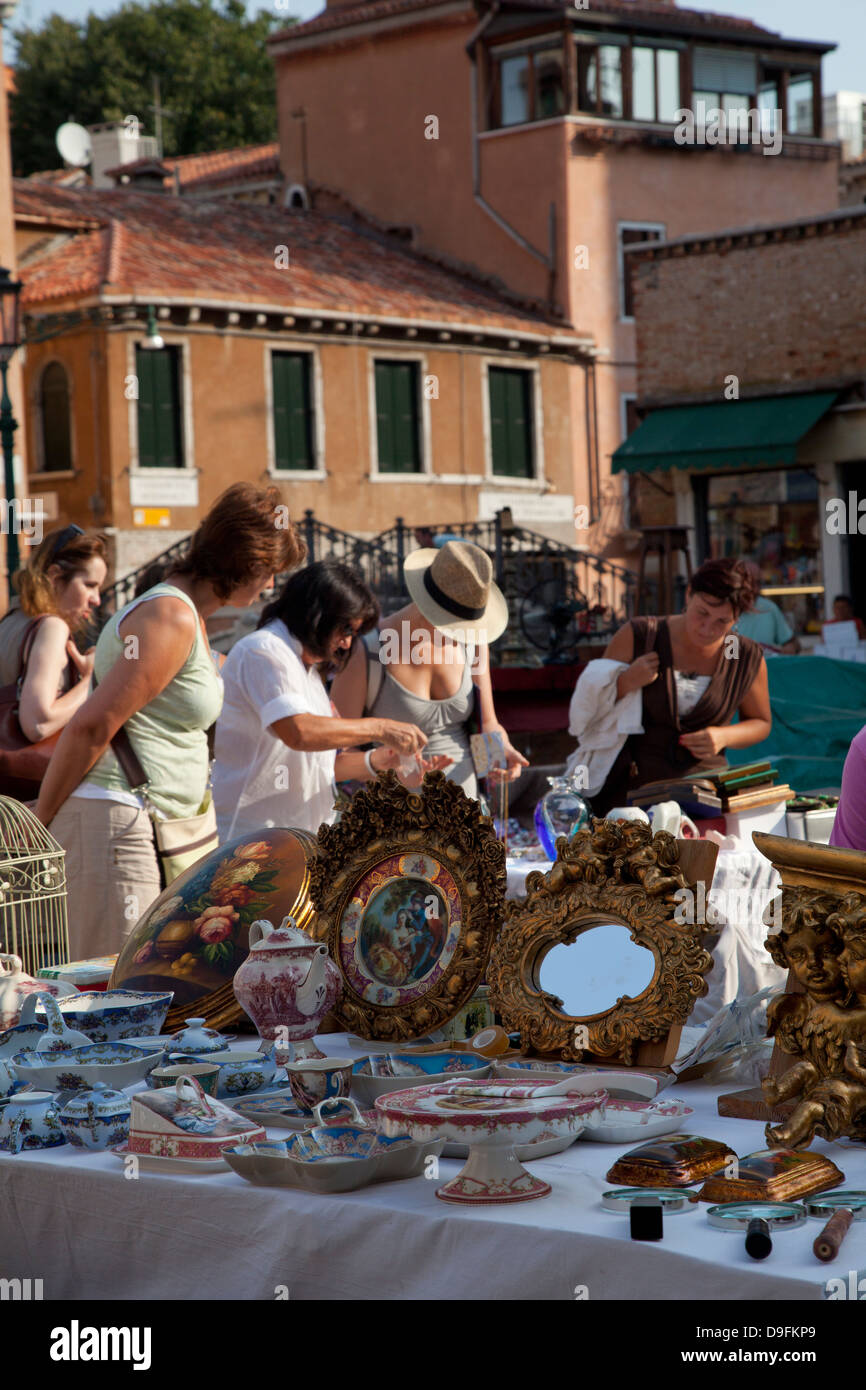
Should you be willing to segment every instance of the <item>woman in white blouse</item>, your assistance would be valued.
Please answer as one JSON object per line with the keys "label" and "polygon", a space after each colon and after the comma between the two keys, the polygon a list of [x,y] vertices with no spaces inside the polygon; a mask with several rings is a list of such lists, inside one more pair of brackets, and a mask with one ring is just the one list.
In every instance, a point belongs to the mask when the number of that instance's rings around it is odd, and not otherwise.
{"label": "woman in white blouse", "polygon": [[[334,820],[335,780],[368,780],[381,770],[413,762],[415,777],[442,764],[442,759],[423,760],[420,756],[428,738],[415,725],[381,718],[342,719],[334,714],[319,667],[342,667],[355,637],[373,628],[378,612],[372,593],[349,565],[326,559],[291,574],[278,597],[264,610],[257,630],[234,645],[222,670],[226,696],[216,728],[213,792],[221,843],[274,826],[302,828],[315,833],[322,823]],[[370,743],[382,745],[366,753],[347,751]]]}

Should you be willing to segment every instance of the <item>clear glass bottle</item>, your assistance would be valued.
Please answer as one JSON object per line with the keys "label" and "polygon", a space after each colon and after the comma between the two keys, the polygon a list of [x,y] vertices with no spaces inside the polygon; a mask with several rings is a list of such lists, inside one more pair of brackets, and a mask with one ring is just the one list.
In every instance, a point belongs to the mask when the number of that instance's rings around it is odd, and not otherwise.
{"label": "clear glass bottle", "polygon": [[534,815],[536,831],[540,842],[549,859],[556,860],[555,841],[561,836],[569,837],[589,821],[589,811],[573,776],[548,777],[550,788],[537,804]]}

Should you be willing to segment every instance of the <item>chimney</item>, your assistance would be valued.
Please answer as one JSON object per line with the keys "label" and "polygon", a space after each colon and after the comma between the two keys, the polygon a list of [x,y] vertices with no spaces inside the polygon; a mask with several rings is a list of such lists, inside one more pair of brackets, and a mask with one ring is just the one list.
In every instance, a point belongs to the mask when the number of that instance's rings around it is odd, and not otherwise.
{"label": "chimney", "polygon": [[125,121],[98,124],[87,127],[91,137],[93,153],[91,171],[94,188],[114,188],[115,180],[107,176],[105,171],[144,158],[158,159],[157,139],[141,135],[141,124],[133,117],[128,117]]}

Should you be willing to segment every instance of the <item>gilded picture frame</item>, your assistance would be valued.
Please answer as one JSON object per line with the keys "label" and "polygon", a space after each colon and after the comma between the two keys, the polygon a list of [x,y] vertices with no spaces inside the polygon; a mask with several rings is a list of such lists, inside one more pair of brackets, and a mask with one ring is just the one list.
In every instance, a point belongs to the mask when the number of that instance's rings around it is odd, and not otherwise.
{"label": "gilded picture frame", "polygon": [[310,872],[309,894],[316,913],[315,934],[327,944],[343,978],[344,991],[334,1013],[341,1024],[361,1037],[398,1043],[423,1036],[449,1022],[464,1007],[483,980],[494,938],[501,925],[506,884],[505,852],[489,818],[482,816],[478,803],[440,773],[428,773],[421,788],[410,791],[389,771],[357,792],[338,824],[321,826]]}
{"label": "gilded picture frame", "polygon": [[[627,1064],[663,1065],[672,1060],[680,1029],[692,1011],[696,999],[707,993],[705,976],[713,961],[703,945],[701,927],[682,920],[683,891],[693,888],[693,879],[683,871],[678,840],[663,831],[653,836],[645,823],[595,820],[570,840],[557,840],[557,860],[549,872],[528,875],[525,898],[506,903],[504,927],[492,953],[488,973],[491,1001],[507,1030],[520,1030],[522,1047],[570,1061],[591,1057]],[[624,997],[603,1013],[579,1018],[566,1012],[560,999],[542,989],[538,978],[542,960],[557,945],[570,945],[581,933],[608,922],[627,927],[633,942],[653,952],[655,967],[651,983],[634,998]],[[716,855],[707,866],[711,878]],[[650,1044],[663,1044],[652,1052]]]}

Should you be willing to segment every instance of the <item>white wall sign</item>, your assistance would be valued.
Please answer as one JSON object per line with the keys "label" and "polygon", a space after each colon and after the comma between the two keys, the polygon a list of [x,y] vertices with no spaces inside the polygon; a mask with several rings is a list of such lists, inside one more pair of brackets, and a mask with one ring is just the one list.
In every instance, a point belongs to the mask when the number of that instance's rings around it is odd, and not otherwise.
{"label": "white wall sign", "polygon": [[130,506],[135,507],[190,507],[197,508],[199,503],[198,473],[183,471],[172,472],[161,470],[130,473]]}
{"label": "white wall sign", "polygon": [[572,523],[574,514],[574,497],[569,494],[551,494],[537,495],[522,491],[511,492],[503,489],[480,489],[478,496],[478,521],[493,520],[497,511],[507,507],[511,509],[515,523],[530,525],[534,522],[555,523]]}

